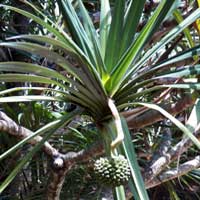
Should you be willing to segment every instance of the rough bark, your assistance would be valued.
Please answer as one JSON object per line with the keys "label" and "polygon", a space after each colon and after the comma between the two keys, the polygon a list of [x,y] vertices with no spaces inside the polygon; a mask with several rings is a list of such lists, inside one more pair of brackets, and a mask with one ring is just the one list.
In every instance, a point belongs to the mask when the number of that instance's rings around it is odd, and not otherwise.
{"label": "rough bark", "polygon": [[47,200],[59,200],[60,196],[60,194],[67,172],[76,165],[82,163],[90,161],[93,158],[102,155],[104,152],[103,144],[101,143],[100,142],[97,146],[96,144],[89,148],[85,150],[82,150],[76,153],[74,152],[70,152],[64,155],[61,155],[60,153],[60,157],[55,158],[54,161],[50,177],[49,182],[47,189]]}
{"label": "rough bark", "polygon": [[[169,149],[171,145],[171,132],[169,128],[166,128],[164,132],[163,133],[163,137],[161,142],[157,151],[155,151],[151,160],[147,165],[146,169],[143,171],[145,171],[144,176],[144,181],[146,182],[150,182],[154,177],[154,174],[156,174],[156,170],[157,172],[159,167],[163,166],[162,163],[167,162],[165,161],[170,159],[166,156]],[[161,158],[163,159],[160,159]],[[152,177],[153,175],[153,178]]]}
{"label": "rough bark", "polygon": [[57,170],[53,169],[52,168],[51,173],[48,186],[47,187],[46,199],[49,200],[59,200],[60,198],[60,193],[62,189],[63,184],[65,179],[65,177],[67,173],[70,169],[71,168],[65,167],[62,169]]}
{"label": "rough bark", "polygon": [[[163,153],[164,154],[157,158],[159,159],[157,159],[152,161],[147,167],[145,171],[144,176],[145,181],[148,185],[149,182],[151,185],[151,181],[164,169],[173,161],[179,157],[182,154],[188,150],[188,148],[192,146],[193,144],[193,142],[188,137],[184,137],[184,138],[167,152]],[[194,135],[199,139],[200,139],[200,135],[199,132],[195,132]]]}
{"label": "rough bark", "polygon": [[189,172],[200,167],[200,156],[198,155],[193,159],[182,164],[177,167],[166,171],[162,173],[158,176],[149,182],[147,183],[146,181],[145,185],[147,189],[150,188],[154,187],[161,184],[165,182],[176,178],[188,173]]}

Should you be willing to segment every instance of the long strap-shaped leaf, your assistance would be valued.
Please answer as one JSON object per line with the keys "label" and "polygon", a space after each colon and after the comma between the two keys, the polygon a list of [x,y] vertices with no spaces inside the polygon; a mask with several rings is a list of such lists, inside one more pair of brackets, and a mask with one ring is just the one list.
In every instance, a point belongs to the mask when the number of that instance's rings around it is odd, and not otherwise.
{"label": "long strap-shaped leaf", "polygon": [[189,66],[185,66],[180,68],[182,69],[174,70],[173,71],[168,73],[164,73],[164,74],[159,76],[159,75],[153,79],[166,78],[178,78],[187,76],[192,75],[199,75],[200,73],[200,65],[198,64],[199,65]]}
{"label": "long strap-shaped leaf", "polygon": [[182,84],[165,84],[160,86],[160,87],[171,88],[185,89],[194,90],[200,90],[200,83],[184,83]]}
{"label": "long strap-shaped leaf", "polygon": [[128,105],[126,102],[131,101],[137,100],[136,99],[145,96],[143,95],[147,95],[151,94],[151,93],[159,90],[159,91],[163,90],[167,88],[171,88],[182,89],[187,90],[185,89],[192,90],[190,89],[196,90],[200,90],[200,84],[198,83],[186,83],[182,84],[165,84],[159,85],[152,87],[151,87],[147,89],[146,88],[140,92],[135,92],[135,91],[123,98],[121,98],[117,101],[118,107],[118,109],[123,109],[129,106]]}
{"label": "long strap-shaped leaf", "polygon": [[[83,82],[92,93],[95,93],[95,96],[98,96],[98,93],[102,96],[105,94],[101,81],[100,76],[94,67],[90,62],[86,56],[80,51],[77,48],[73,49],[64,43],[55,39],[47,37],[48,36],[30,35],[18,35],[20,36],[15,36],[7,39],[28,39],[39,42],[50,44],[61,49],[62,50],[66,53],[75,57],[77,62],[80,64],[82,72],[71,66],[71,64],[66,61],[66,63],[74,69],[80,76],[81,74],[82,84]],[[67,70],[66,66],[64,65],[63,64],[63,68]],[[96,92],[95,91],[98,89],[98,92]],[[51,51],[49,48],[48,51]]]}
{"label": "long strap-shaped leaf", "polygon": [[[130,47],[124,55],[118,64],[113,69],[111,73],[111,77],[107,83],[106,87],[109,92],[112,97],[118,89],[122,83],[125,77],[125,76],[129,70],[132,62],[134,62],[148,40],[152,35],[158,27],[167,14],[174,1],[175,0],[163,0],[161,2],[149,21],[143,29],[136,40]],[[131,71],[135,68],[135,67],[136,66],[132,67]]]}
{"label": "long strap-shaped leaf", "polygon": [[164,46],[172,40],[181,32],[188,26],[194,22],[200,15],[200,9],[198,9],[195,11],[182,22],[176,27],[171,31],[164,37],[151,49],[136,63],[134,68],[127,73],[125,80],[129,80],[128,79],[131,75],[134,70],[137,69],[137,70],[141,68],[144,63],[154,54],[160,50]]}
{"label": "long strap-shaped leaf", "polygon": [[108,38],[110,28],[111,18],[111,11],[110,7],[109,0],[101,0],[101,4],[100,19],[100,38],[101,50],[102,58],[105,59],[106,46]]}
{"label": "long strap-shaped leaf", "polygon": [[[69,83],[73,86],[71,87],[65,84],[61,86],[67,89],[67,90],[73,94],[77,94],[77,90],[78,90],[78,94],[83,94],[85,97],[85,99],[90,99],[91,102],[94,102],[98,104],[98,100],[94,95],[76,80],[71,79],[60,74],[54,70],[49,69],[49,68],[34,64],[21,62],[1,62],[0,65],[0,71],[18,72],[25,73],[29,73],[36,74],[41,76],[50,77],[55,79],[56,78],[67,83]],[[47,84],[55,84],[59,85],[61,83],[59,82],[50,82]],[[27,80],[25,81],[31,81],[31,79],[29,79],[29,76],[25,75],[26,78],[27,76]],[[39,82],[39,79],[36,78],[36,82]],[[13,80],[14,82],[14,79],[11,78],[11,82]],[[40,78],[40,80],[43,84],[43,82]],[[97,101],[93,101],[96,99]],[[2,75],[5,76],[5,75],[6,74]],[[73,89],[76,88],[76,90]]]}
{"label": "long strap-shaped leaf", "polygon": [[45,57],[57,64],[64,68],[66,70],[70,73],[73,73],[78,79],[80,75],[76,69],[63,57],[58,54],[59,53],[54,52],[48,48],[37,44],[26,42],[8,42],[6,43],[0,43],[0,46],[4,46],[20,50],[27,51],[27,52],[42,56],[43,57]]}
{"label": "long strap-shaped leaf", "polygon": [[[77,97],[79,99],[78,102],[75,103],[82,105],[83,105],[92,109],[96,109],[97,113],[100,108],[97,102],[92,101],[93,97],[91,94],[87,95],[87,93],[82,93],[61,83],[46,77],[34,75],[20,74],[0,74],[0,81],[9,82],[28,82],[41,83],[57,85],[68,90],[71,94],[71,99],[73,99],[73,96]],[[81,87],[80,90],[83,89],[82,85]],[[67,95],[69,99],[69,97],[70,95]],[[81,102],[81,104],[79,103]],[[82,103],[81,101],[82,100]]]}
{"label": "long strap-shaped leaf", "polygon": [[129,4],[129,9],[128,7],[127,12],[125,18],[124,26],[123,28],[122,41],[120,44],[120,49],[121,53],[120,56],[125,52],[132,43],[134,39],[136,30],[140,19],[141,17],[145,2],[147,1],[143,0],[131,0]]}
{"label": "long strap-shaped leaf", "polygon": [[[12,97],[14,96],[6,97],[2,97],[0,101],[4,102],[8,101],[7,100],[11,102],[22,101],[37,101],[42,100],[51,101],[49,100],[56,101],[70,101],[76,104],[78,104],[91,109],[91,110],[95,111],[96,108],[91,107],[90,104],[86,103],[81,99],[76,97],[77,96],[73,96],[67,92],[60,90],[50,88],[42,87],[16,87],[14,88],[8,89],[0,91],[0,95],[3,95],[8,94],[13,92],[29,90],[34,91],[47,92],[51,92],[56,96],[54,97],[49,97],[45,95],[32,95],[22,96],[18,96]],[[58,93],[61,96],[57,96]],[[97,110],[96,111],[97,113]]]}
{"label": "long strap-shaped leaf", "polygon": [[[66,46],[70,47],[70,48],[79,53],[82,57],[86,58],[84,53],[83,52],[65,32],[61,28],[57,27],[57,25],[51,21],[51,24],[50,24],[44,20],[26,11],[19,9],[15,7],[4,5],[0,4],[0,7],[4,7],[4,8],[12,10],[21,14],[29,18],[30,18],[47,29],[50,33],[52,33],[61,41],[66,44]],[[96,76],[97,74],[95,70],[94,67],[92,67],[93,71],[94,74],[94,71]]]}
{"label": "long strap-shaped leaf", "polygon": [[0,7],[3,7],[7,9],[12,10],[31,19],[33,20],[44,27],[58,39],[63,42],[69,47],[70,47],[78,52],[79,52],[80,55],[84,55],[83,51],[81,50],[71,38],[69,35],[68,36],[64,30],[63,32],[63,29],[59,27],[54,23],[53,24],[52,20],[50,24],[43,19],[40,18],[26,11],[19,9],[15,7],[4,5],[0,4]]}
{"label": "long strap-shaped leaf", "polygon": [[[89,104],[81,99],[76,97],[76,96],[69,95],[65,95],[61,97],[54,97],[42,95],[28,95],[26,96],[14,96],[4,97],[0,97],[0,103],[15,102],[23,102],[40,101],[66,101],[71,102],[88,109],[88,112],[91,111],[96,114],[97,117],[101,112],[100,112],[98,108],[93,106],[94,105]],[[35,89],[33,88],[32,90],[34,91]],[[37,88],[36,90],[38,90]]]}
{"label": "long strap-shaped leaf", "polygon": [[[149,200],[148,195],[146,190],[145,187],[140,170],[137,159],[137,156],[135,152],[134,145],[130,136],[129,130],[128,129],[127,124],[124,118],[121,118],[122,125],[124,132],[124,140],[122,143],[122,147],[121,145],[120,150],[124,153],[129,163],[131,171],[132,178],[130,182],[131,182],[130,186],[134,186],[136,187],[137,195],[133,194],[138,200]],[[134,188],[130,188],[134,191],[136,190]]]}
{"label": "long strap-shaped leaf", "polygon": [[149,103],[144,103],[137,102],[133,103],[130,103],[129,106],[134,105],[139,105],[147,107],[151,109],[157,110],[159,112],[167,118],[171,120],[185,135],[189,137],[196,146],[200,149],[200,141],[195,137],[191,131],[178,120],[173,116],[162,108],[155,104]]}
{"label": "long strap-shaped leaf", "polygon": [[160,63],[152,68],[152,72],[154,70],[156,70],[163,67],[167,65],[174,64],[177,62],[187,60],[185,59],[191,58],[196,55],[199,55],[200,53],[200,45],[196,46],[195,47],[182,52],[178,54],[177,55],[170,58],[166,60],[165,60],[161,63]]}
{"label": "long strap-shaped leaf", "polygon": [[[77,52],[83,57],[86,58],[83,52],[82,51],[73,41],[61,28],[57,27],[57,29],[53,26],[56,24],[50,24],[46,22],[42,19],[26,11],[19,9],[15,7],[4,5],[0,4],[0,7],[4,7],[4,8],[12,10],[29,18],[30,18],[47,29],[49,32],[54,34],[58,39],[64,43],[66,43],[67,46],[73,49]],[[92,65],[90,65],[92,69],[92,73],[93,73],[96,79],[98,79],[98,74],[95,69]]]}
{"label": "long strap-shaped leaf", "polygon": [[143,81],[138,82],[140,83],[135,84],[135,82],[133,82],[127,85],[127,87],[123,88],[118,92],[114,95],[113,100],[114,98],[119,106],[120,103],[118,102],[125,102],[124,99],[126,99],[131,95],[137,93],[138,95],[138,89],[139,89],[146,86],[147,85],[155,81],[154,80],[152,77],[152,79],[148,79]]}
{"label": "long strap-shaped leaf", "polygon": [[43,87],[34,87],[30,86],[32,87],[16,87],[8,89],[7,89],[0,91],[0,96],[3,95],[8,94],[14,92],[23,91],[27,90],[40,91],[41,93],[44,92],[51,92],[57,94],[65,95],[69,94],[65,92],[64,91],[51,88]]}
{"label": "long strap-shaped leaf", "polygon": [[26,0],[23,0],[23,3],[31,7],[35,12],[36,13],[45,19],[43,20],[46,21],[51,24],[51,25],[56,27],[56,28],[60,28],[58,27],[57,27],[57,23],[56,23],[50,19],[48,15],[46,13],[42,13],[44,12],[39,8],[37,8],[39,7],[30,2]]}
{"label": "long strap-shaped leaf", "polygon": [[[125,102],[128,100],[141,96],[144,94],[146,94],[151,91],[153,91],[166,86],[166,83],[165,85],[160,85],[152,88],[146,89],[144,90],[146,91],[138,92],[137,91],[138,89],[143,87],[151,82],[155,81],[159,79],[172,78],[177,78],[186,77],[190,75],[199,75],[200,73],[200,65],[195,65],[193,66],[185,66],[183,69],[183,67],[179,70],[175,70],[171,72],[163,72],[163,76],[162,74],[147,80],[143,81],[138,84],[136,84],[133,82],[132,81],[133,85],[129,84],[130,87],[127,87],[125,88],[115,96],[115,99],[118,104],[121,102]],[[195,85],[190,84],[191,88],[198,88],[196,84]],[[174,88],[176,88],[178,84],[174,84]],[[158,69],[161,68],[160,66]],[[152,72],[153,74],[153,71]]]}
{"label": "long strap-shaped leaf", "polygon": [[70,32],[70,35],[71,33],[73,39],[86,55],[90,57],[91,62],[96,66],[95,63],[95,59],[93,50],[91,42],[88,37],[77,15],[73,7],[71,1],[59,0],[57,2],[64,17],[64,19]]}
{"label": "long strap-shaped leaf", "polygon": [[87,65],[89,70],[97,77],[99,76],[98,73],[87,57],[83,53],[80,48],[77,47],[79,46],[75,46],[73,47],[59,40],[53,38],[47,37],[49,36],[35,35],[29,34],[27,35],[19,35],[8,38],[7,39],[7,40],[20,39],[25,39],[38,42],[39,43],[44,43],[49,44],[62,50],[66,53],[76,58],[78,57],[81,61]]}
{"label": "long strap-shaped leaf", "polygon": [[[72,65],[63,57],[58,54],[59,53],[54,52],[48,48],[37,44],[25,42],[10,42],[8,43],[0,43],[0,46],[5,46],[21,50],[25,51],[45,57],[54,62],[58,65],[68,71],[66,72],[72,73],[76,76],[75,77],[83,83],[86,84],[88,89],[92,88],[91,91],[91,92],[95,93],[96,96],[103,95],[105,96],[105,92],[103,90],[101,86],[101,82],[94,78],[94,77],[87,68],[84,64],[81,66],[83,70],[77,68]],[[85,75],[84,73],[85,71]]]}
{"label": "long strap-shaped leaf", "polygon": [[195,47],[180,53],[177,55],[170,58],[166,60],[161,63],[157,64],[156,66],[152,66],[152,68],[147,71],[144,72],[134,78],[129,82],[123,86],[120,91],[116,93],[116,96],[118,96],[118,94],[123,93],[126,97],[126,94],[130,94],[134,89],[135,85],[139,80],[143,80],[144,77],[152,75],[157,71],[160,70],[166,66],[172,64],[176,65],[176,62],[183,61],[186,59],[191,58],[193,58],[193,56],[198,55],[200,54],[200,45],[199,45]]}
{"label": "long strap-shaped leaf", "polygon": [[28,12],[21,9],[19,9],[15,7],[4,5],[0,4],[0,7],[3,7],[7,9],[12,10],[31,19],[33,20],[44,27],[58,39],[63,42],[68,46],[80,53],[80,55],[82,55],[84,54],[82,50],[76,44],[66,32],[61,28],[57,26],[58,25],[51,21],[50,20],[50,24],[43,19],[40,18]]}
{"label": "long strap-shaped leaf", "polygon": [[49,77],[57,79],[64,81],[68,83],[70,83],[70,79],[60,74],[54,70],[50,69],[46,67],[35,64],[22,62],[16,61],[18,62],[0,62],[0,71],[16,72],[25,73],[29,73],[36,74],[42,76]]}
{"label": "long strap-shaped leaf", "polygon": [[76,51],[77,50],[73,47],[57,39],[46,36],[40,35],[26,34],[22,34],[24,35],[18,35],[7,38],[5,39],[10,40],[27,39],[27,40],[36,41],[39,43],[44,44],[42,43],[53,45],[51,46],[59,47],[59,48],[67,53],[75,53]]}
{"label": "long strap-shaped leaf", "polygon": [[116,2],[115,5],[113,13],[114,11],[114,13],[112,17],[111,25],[109,33],[108,40],[106,48],[105,64],[108,72],[110,73],[117,62],[118,62],[120,53],[119,49],[121,41],[121,37],[122,33],[124,19],[125,9],[125,1],[123,0],[118,0],[117,4]]}
{"label": "long strap-shaped leaf", "polygon": [[99,73],[100,73],[103,77],[105,73],[106,75],[106,69],[103,60],[100,47],[99,39],[97,34],[96,29],[95,29],[90,17],[81,0],[78,0],[79,4],[79,6],[83,22],[84,27],[89,39],[92,43],[93,48],[96,62],[96,67]]}
{"label": "long strap-shaped leaf", "polygon": [[63,101],[63,99],[59,97],[53,97],[42,95],[28,95],[26,96],[16,96],[4,97],[0,97],[0,103],[16,102],[23,102],[38,101]]}
{"label": "long strap-shaped leaf", "polygon": [[0,7],[2,7],[6,9],[12,10],[31,19],[32,19],[36,22],[44,27],[51,33],[52,33],[58,38],[62,41],[68,42],[67,41],[63,35],[51,25],[44,20],[28,12],[18,8],[6,5],[4,5],[0,4]]}
{"label": "long strap-shaped leaf", "polygon": [[152,67],[149,71],[142,74],[133,80],[136,81],[139,79],[137,78],[142,78],[144,76],[149,75],[153,73],[155,73],[155,71],[159,70],[168,65],[174,64],[174,66],[177,62],[186,60],[186,59],[194,57],[192,56],[200,55],[200,45],[196,46],[180,53],[170,58],[163,61],[163,62],[156,64],[158,65],[152,66]]}
{"label": "long strap-shaped leaf", "polygon": [[3,73],[5,74],[0,74],[0,81],[5,82],[29,82],[38,83],[51,84],[60,86],[62,88],[66,88],[66,86],[64,84],[60,83],[59,82],[46,77],[34,75],[20,74],[13,73],[7,74]]}
{"label": "long strap-shaped leaf", "polygon": [[[89,61],[82,51],[72,40],[63,30],[63,29],[56,26],[56,28],[53,26],[56,24],[49,24],[42,19],[30,13],[14,7],[0,4],[0,6],[14,11],[19,13],[35,21],[39,24],[45,27],[49,32],[54,34],[58,39],[65,43],[70,47],[80,54],[81,58],[83,58],[88,61],[85,63],[90,63]],[[84,72],[82,73],[86,73],[86,79],[82,82],[88,83],[88,88],[95,92],[95,96],[102,95],[100,96],[105,96],[105,91],[102,86],[99,75],[96,71],[93,65],[89,64],[89,65],[90,66],[88,70],[91,70],[90,74],[87,70],[88,69],[83,69]],[[91,71],[94,76],[94,78],[91,77]],[[64,63],[62,66],[62,67],[66,67]],[[85,68],[88,67],[88,65],[85,65]],[[93,82],[89,82],[90,81],[88,80],[92,81]],[[81,74],[82,72],[78,73]],[[89,75],[90,77],[87,76]],[[95,91],[98,90],[97,92]],[[90,88],[89,86],[90,84]]]}

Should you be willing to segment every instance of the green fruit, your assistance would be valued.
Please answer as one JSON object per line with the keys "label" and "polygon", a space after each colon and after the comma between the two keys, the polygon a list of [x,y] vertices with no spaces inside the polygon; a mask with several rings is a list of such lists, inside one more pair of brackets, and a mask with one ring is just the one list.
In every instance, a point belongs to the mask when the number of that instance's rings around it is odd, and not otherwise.
{"label": "green fruit", "polygon": [[102,185],[114,186],[114,187],[118,186],[123,185],[128,182],[129,179],[131,174],[130,172],[130,168],[128,164],[128,162],[124,156],[120,155],[109,158],[106,157],[102,158],[102,157],[94,162],[94,171],[100,183],[104,184]]}

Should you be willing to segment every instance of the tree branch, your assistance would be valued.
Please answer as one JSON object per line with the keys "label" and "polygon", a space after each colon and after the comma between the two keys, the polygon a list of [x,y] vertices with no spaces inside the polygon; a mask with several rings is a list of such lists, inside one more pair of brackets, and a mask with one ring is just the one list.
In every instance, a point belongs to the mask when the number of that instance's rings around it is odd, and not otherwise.
{"label": "tree branch", "polygon": [[[60,194],[67,172],[71,169],[76,165],[84,162],[88,162],[89,161],[95,157],[102,155],[104,152],[103,143],[99,142],[101,143],[95,144],[89,148],[84,150],[82,150],[76,153],[74,152],[70,152],[64,155],[61,155],[60,153],[60,157],[55,158],[54,160],[50,178],[50,181],[47,190],[47,200],[59,200],[60,198]],[[61,165],[56,165],[57,162],[57,164],[59,163]]]}
{"label": "tree branch", "polygon": [[161,174],[156,178],[155,178],[150,182],[145,184],[146,186],[146,188],[151,188],[161,184],[167,181],[171,180],[188,173],[189,172],[200,167],[200,156],[196,156],[195,158],[182,164],[177,168],[171,169]]}
{"label": "tree branch", "polygon": [[[66,154],[65,155],[60,153],[53,147],[47,142],[45,142],[42,149],[46,154],[52,158],[52,170],[50,179],[48,187],[47,199],[50,200],[58,200],[59,198],[62,187],[65,177],[66,173],[76,164],[83,162],[88,162],[90,159],[103,154],[104,152],[103,144],[101,143],[100,143],[89,148],[76,153],[74,152],[70,152]],[[0,111],[0,131],[3,131],[21,140],[24,139],[33,134],[33,132],[26,128],[17,124],[10,118],[4,113]],[[29,141],[29,144],[34,145],[38,143],[42,140],[42,136],[37,136],[35,137]]]}
{"label": "tree branch", "polygon": [[[152,160],[145,170],[144,177],[145,182],[151,184],[151,181],[167,166],[173,161],[179,157],[182,154],[188,150],[188,148],[192,146],[193,144],[193,143],[189,137],[184,137],[184,138],[167,152],[163,152],[163,153],[164,154],[157,158],[159,159]],[[199,127],[198,127],[193,134],[198,139],[200,139],[200,134]]]}
{"label": "tree branch", "polygon": [[[138,116],[133,115],[133,116],[126,117],[126,119],[129,129],[134,129],[143,128],[147,126],[155,123],[164,119],[166,118],[156,110],[149,110],[144,113]],[[170,104],[160,105],[160,106],[172,115],[175,115],[185,110],[189,107],[193,105],[194,105],[195,101],[196,101],[196,97],[192,97],[188,95],[188,96],[183,97],[182,99],[173,104],[168,103]],[[126,111],[130,113],[133,111]]]}
{"label": "tree branch", "polygon": [[[158,171],[158,167],[159,169],[162,165],[162,162],[166,160],[165,154],[166,155],[171,145],[171,139],[172,141],[171,135],[172,135],[170,130],[171,129],[167,128],[163,131],[163,137],[161,142],[157,151],[155,151],[151,160],[147,165],[146,169],[143,171],[145,171],[144,176],[144,180],[145,182],[149,182],[152,178],[153,180],[152,176],[154,176],[155,172]],[[165,159],[160,159],[160,158],[164,158]]]}
{"label": "tree branch", "polygon": [[[10,118],[4,113],[1,110],[0,112],[0,131],[4,131],[17,138],[21,140],[24,139],[33,134],[33,132],[29,130],[24,127],[17,124]],[[43,146],[43,149],[46,154],[52,157],[58,155],[58,151],[54,148],[47,142],[45,142]],[[37,136],[35,137],[28,142],[33,145],[34,145],[38,143],[42,140],[42,138],[41,136]]]}

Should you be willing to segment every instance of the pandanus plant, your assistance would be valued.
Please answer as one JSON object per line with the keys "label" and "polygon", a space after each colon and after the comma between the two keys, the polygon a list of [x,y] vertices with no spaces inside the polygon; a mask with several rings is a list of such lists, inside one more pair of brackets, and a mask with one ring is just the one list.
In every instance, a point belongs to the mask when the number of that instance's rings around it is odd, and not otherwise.
{"label": "pandanus plant", "polygon": [[[57,70],[33,63],[17,62],[0,62],[0,82],[25,82],[42,84],[43,86],[18,87],[5,90],[0,92],[0,102],[45,101],[71,102],[77,106],[76,110],[64,115],[58,120],[35,132],[32,137],[47,131],[42,140],[27,155],[1,186],[1,192],[10,183],[14,176],[54,132],[60,127],[69,123],[78,115],[88,115],[95,125],[103,141],[105,152],[105,157],[98,159],[94,164],[97,175],[104,184],[111,186],[117,199],[125,199],[124,184],[128,182],[129,187],[133,193],[135,199],[148,199],[132,141],[126,121],[126,111],[130,111],[137,106],[144,106],[160,112],[174,123],[200,148],[199,142],[185,126],[175,118],[156,104],[150,99],[150,103],[142,101],[146,95],[156,91],[162,91],[167,88],[198,89],[199,83],[178,83],[174,81],[169,84],[158,84],[160,80],[176,79],[193,73],[198,74],[200,70],[199,64],[180,69],[175,67],[177,62],[191,58],[200,53],[200,46],[194,47],[159,62],[159,54],[164,47],[174,39],[200,16],[200,9],[197,9],[183,20],[150,48],[149,42],[165,18],[172,13],[175,0],[161,0],[142,29],[138,31],[138,26],[143,15],[145,0],[118,0],[111,7],[109,0],[100,0],[100,23],[94,25],[87,10],[81,0],[77,0],[75,5],[71,0],[56,0],[62,16],[62,22],[55,22],[46,16],[32,4],[23,1],[33,8],[39,15],[34,15],[29,12],[11,6],[1,5],[3,8],[14,11],[29,18],[44,27],[48,35],[19,35],[9,38],[7,42],[1,42],[0,46],[15,49],[45,58],[56,64]],[[11,96],[12,92],[22,90],[33,91],[22,96]],[[9,155],[12,150],[1,156],[1,160]],[[23,143],[28,141],[29,137],[14,148],[19,148]],[[41,91],[40,94],[35,95],[34,91]]]}

